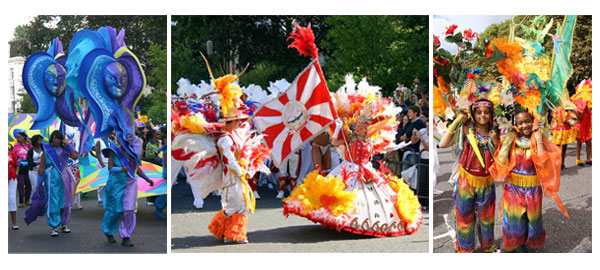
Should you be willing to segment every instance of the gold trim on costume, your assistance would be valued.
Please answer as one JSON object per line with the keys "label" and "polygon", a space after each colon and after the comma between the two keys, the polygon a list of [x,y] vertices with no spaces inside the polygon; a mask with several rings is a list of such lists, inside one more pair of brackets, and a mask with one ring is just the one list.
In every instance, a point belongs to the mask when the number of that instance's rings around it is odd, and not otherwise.
{"label": "gold trim on costume", "polygon": [[540,181],[537,175],[524,175],[513,173],[511,173],[508,182],[512,184],[513,185],[521,187],[533,187],[540,186]]}
{"label": "gold trim on costume", "polygon": [[493,180],[491,176],[477,176],[473,175],[468,172],[461,166],[459,166],[459,173],[461,177],[466,179],[469,185],[474,188],[485,188],[490,186],[493,185]]}

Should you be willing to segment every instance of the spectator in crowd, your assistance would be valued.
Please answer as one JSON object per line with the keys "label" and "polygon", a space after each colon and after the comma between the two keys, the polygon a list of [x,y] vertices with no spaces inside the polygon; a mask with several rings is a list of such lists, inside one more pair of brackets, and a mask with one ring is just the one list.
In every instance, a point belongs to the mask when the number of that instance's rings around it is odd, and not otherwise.
{"label": "spectator in crowd", "polygon": [[31,144],[27,142],[28,137],[25,132],[19,132],[16,137],[17,138],[17,142],[13,148],[13,152],[17,157],[19,161],[19,168],[17,176],[17,188],[19,195],[19,200],[18,207],[20,208],[24,206],[24,202],[29,206],[31,203],[30,199],[31,195],[31,184],[28,173],[29,169],[27,161],[27,157],[28,151],[32,148]]}
{"label": "spectator in crowd", "polygon": [[[419,117],[421,112],[419,106],[413,105],[409,107],[407,114],[409,121],[405,128],[400,136],[401,141],[410,142],[413,136],[413,132],[417,132],[426,126]],[[405,170],[410,167],[416,164],[419,151],[419,142],[411,142],[411,144],[405,148],[403,156],[403,163],[402,170]]]}
{"label": "spectator in crowd", "polygon": [[29,170],[29,179],[31,183],[31,190],[34,191],[37,185],[37,181],[38,177],[37,173],[39,168],[40,161],[42,154],[42,146],[41,148],[43,137],[40,135],[34,135],[31,139],[32,147],[27,154],[27,159]]}
{"label": "spectator in crowd", "polygon": [[145,146],[145,152],[144,159],[147,161],[157,165],[161,165],[160,161],[158,159],[158,154],[157,150],[161,147],[159,140],[161,137],[161,132],[158,130],[152,129],[150,130],[149,130],[146,137]]}

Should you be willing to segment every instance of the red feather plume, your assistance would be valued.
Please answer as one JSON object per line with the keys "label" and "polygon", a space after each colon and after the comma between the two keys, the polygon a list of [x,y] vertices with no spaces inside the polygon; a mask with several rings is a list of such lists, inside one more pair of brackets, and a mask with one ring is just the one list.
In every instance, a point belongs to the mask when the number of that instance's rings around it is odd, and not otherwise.
{"label": "red feather plume", "polygon": [[318,59],[318,49],[315,44],[315,37],[313,32],[311,28],[311,24],[309,22],[308,27],[302,27],[295,23],[296,32],[292,32],[286,40],[293,39],[292,43],[287,48],[296,48],[300,55],[306,55],[311,57],[314,59]]}

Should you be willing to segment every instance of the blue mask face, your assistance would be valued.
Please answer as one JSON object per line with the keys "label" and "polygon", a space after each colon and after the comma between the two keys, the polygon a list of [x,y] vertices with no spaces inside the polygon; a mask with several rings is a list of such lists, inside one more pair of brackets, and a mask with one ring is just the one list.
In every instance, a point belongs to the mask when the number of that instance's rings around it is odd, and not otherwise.
{"label": "blue mask face", "polygon": [[127,88],[128,83],[126,70],[120,63],[116,62],[112,62],[105,67],[103,74],[103,82],[105,89],[111,97],[116,98],[123,96],[124,92]]}
{"label": "blue mask face", "polygon": [[45,87],[50,94],[55,97],[59,96],[66,88],[66,79],[65,81],[66,74],[66,70],[62,65],[58,64],[53,64],[48,66],[44,73],[44,83]]}

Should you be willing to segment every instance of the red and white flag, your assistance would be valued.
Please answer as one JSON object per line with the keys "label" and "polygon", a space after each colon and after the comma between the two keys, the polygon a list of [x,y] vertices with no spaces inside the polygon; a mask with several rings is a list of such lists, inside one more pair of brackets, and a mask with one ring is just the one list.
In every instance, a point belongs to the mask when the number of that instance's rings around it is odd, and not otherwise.
{"label": "red and white flag", "polygon": [[311,139],[325,130],[337,117],[321,68],[316,58],[301,72],[288,89],[277,98],[266,103],[255,113],[253,120],[256,127],[265,137],[264,139],[268,147],[272,148],[271,159],[278,166],[286,160],[290,153],[295,152]]}

